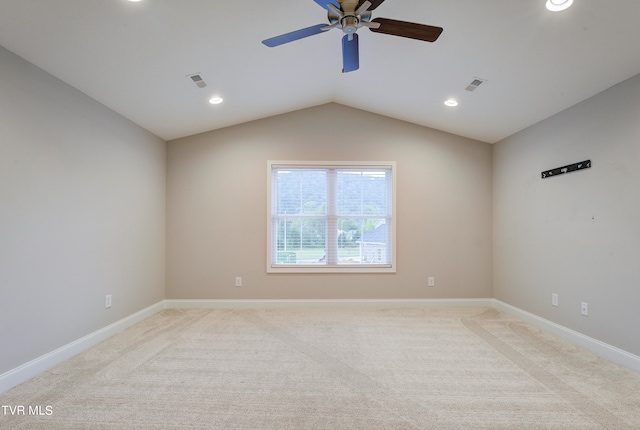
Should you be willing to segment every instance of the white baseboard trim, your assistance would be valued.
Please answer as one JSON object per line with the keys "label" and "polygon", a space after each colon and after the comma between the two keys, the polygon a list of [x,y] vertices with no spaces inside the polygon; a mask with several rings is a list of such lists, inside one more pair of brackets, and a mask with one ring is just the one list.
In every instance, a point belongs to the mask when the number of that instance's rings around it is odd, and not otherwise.
{"label": "white baseboard trim", "polygon": [[494,309],[504,312],[533,325],[543,330],[566,340],[578,346],[586,349],[606,359],[636,371],[640,372],[640,357],[631,353],[593,338],[550,321],[496,299],[492,299]]}
{"label": "white baseboard trim", "polygon": [[39,357],[0,375],[0,393],[8,390],[24,382],[66,360],[107,339],[117,333],[149,317],[165,308],[165,301],[161,301],[120,320],[44,355]]}
{"label": "white baseboard trim", "polygon": [[483,299],[285,299],[281,300],[269,299],[209,300],[165,300],[165,308],[170,309],[235,309],[268,308],[357,308],[415,308],[438,307],[493,307],[493,299]]}

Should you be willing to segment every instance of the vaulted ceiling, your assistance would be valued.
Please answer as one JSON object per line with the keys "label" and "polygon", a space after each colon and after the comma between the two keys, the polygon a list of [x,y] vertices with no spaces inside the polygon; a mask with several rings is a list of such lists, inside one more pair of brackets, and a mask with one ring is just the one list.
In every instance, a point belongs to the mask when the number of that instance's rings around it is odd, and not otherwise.
{"label": "vaulted ceiling", "polygon": [[[374,16],[444,27],[444,31],[435,44],[359,29],[360,70],[342,74],[341,30],[333,30],[273,48],[266,47],[261,40],[327,21],[327,11],[312,0],[231,1],[209,0],[27,0],[0,0],[0,44],[167,141],[172,139],[329,102],[338,103],[490,143],[494,143],[640,72],[640,0],[576,0],[570,9],[556,13],[546,10],[544,0],[386,0],[372,12]],[[198,73],[207,85],[200,89],[189,76]],[[464,90],[476,77],[485,81],[473,91]],[[442,104],[448,97],[459,100],[455,109]],[[215,94],[225,101],[215,106],[207,102]],[[331,124],[327,124],[327,135],[331,137]]]}

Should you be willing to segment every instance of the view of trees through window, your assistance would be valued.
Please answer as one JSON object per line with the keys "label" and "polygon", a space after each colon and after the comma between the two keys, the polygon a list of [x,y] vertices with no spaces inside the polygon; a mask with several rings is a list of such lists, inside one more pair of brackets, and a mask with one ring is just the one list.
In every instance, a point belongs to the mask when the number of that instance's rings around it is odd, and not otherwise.
{"label": "view of trees through window", "polygon": [[272,172],[272,264],[331,265],[389,264],[391,253],[388,226],[391,222],[391,168],[282,168],[272,169]]}

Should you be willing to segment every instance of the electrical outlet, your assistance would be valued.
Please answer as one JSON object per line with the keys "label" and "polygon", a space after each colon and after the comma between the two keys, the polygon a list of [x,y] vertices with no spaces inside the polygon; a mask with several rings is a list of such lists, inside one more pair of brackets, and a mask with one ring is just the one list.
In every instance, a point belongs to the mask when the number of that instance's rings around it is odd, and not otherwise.
{"label": "electrical outlet", "polygon": [[428,286],[430,287],[434,287],[435,285],[435,278],[433,277],[428,277]]}
{"label": "electrical outlet", "polygon": [[107,294],[105,300],[105,307],[106,309],[111,308],[112,304],[112,296],[111,294]]}
{"label": "electrical outlet", "polygon": [[235,277],[235,286],[237,287],[241,287],[242,285],[242,278],[240,277]]}
{"label": "electrical outlet", "polygon": [[585,316],[588,316],[589,314],[589,307],[588,303],[584,302],[582,302],[581,305],[581,314]]}
{"label": "electrical outlet", "polygon": [[554,293],[552,295],[552,305],[556,307],[558,307],[558,294]]}

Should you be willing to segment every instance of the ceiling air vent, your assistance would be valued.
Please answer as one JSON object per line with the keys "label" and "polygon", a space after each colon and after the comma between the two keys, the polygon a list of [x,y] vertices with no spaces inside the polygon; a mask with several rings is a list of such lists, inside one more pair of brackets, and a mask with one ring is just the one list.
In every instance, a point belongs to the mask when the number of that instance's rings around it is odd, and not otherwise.
{"label": "ceiling air vent", "polygon": [[486,81],[485,79],[475,78],[474,79],[465,89],[468,91],[473,91]]}
{"label": "ceiling air vent", "polygon": [[195,74],[191,75],[187,75],[198,88],[204,88],[208,85],[206,83],[199,74]]}

